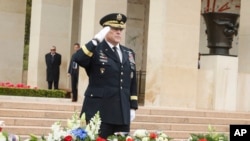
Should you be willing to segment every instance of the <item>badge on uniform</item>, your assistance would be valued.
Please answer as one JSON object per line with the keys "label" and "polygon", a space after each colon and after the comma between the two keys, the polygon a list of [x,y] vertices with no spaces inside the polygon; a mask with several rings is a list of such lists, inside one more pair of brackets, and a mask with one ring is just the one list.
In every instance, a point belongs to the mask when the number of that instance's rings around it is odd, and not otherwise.
{"label": "badge on uniform", "polygon": [[105,70],[105,68],[100,68],[100,73],[103,74]]}

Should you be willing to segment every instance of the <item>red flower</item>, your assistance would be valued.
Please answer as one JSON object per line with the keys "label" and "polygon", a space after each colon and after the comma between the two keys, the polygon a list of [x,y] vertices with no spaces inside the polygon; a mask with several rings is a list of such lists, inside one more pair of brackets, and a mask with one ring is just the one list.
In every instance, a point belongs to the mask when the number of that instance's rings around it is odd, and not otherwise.
{"label": "red flower", "polygon": [[96,140],[97,141],[107,141],[107,140],[99,136],[98,136]]}
{"label": "red flower", "polygon": [[5,86],[5,83],[1,82],[0,85],[1,86]]}
{"label": "red flower", "polygon": [[72,136],[69,135],[65,137],[64,140],[65,141],[73,141],[73,140]]}
{"label": "red flower", "polygon": [[132,137],[128,136],[126,139],[126,141],[134,141]]}
{"label": "red flower", "polygon": [[153,132],[151,133],[150,134],[150,138],[152,139],[156,139],[157,138],[157,134]]}
{"label": "red flower", "polygon": [[199,141],[207,141],[207,139],[203,138],[201,139],[197,140]]}

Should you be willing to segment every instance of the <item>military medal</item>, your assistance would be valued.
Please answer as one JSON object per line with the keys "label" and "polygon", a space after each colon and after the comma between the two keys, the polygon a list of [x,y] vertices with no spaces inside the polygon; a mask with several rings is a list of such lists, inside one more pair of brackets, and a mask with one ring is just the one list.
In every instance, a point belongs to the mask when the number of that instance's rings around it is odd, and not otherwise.
{"label": "military medal", "polygon": [[99,53],[99,61],[103,63],[107,63],[108,61],[108,59],[106,55],[101,51]]}
{"label": "military medal", "polygon": [[130,62],[135,64],[135,60],[133,55],[132,52],[128,51],[129,59]]}

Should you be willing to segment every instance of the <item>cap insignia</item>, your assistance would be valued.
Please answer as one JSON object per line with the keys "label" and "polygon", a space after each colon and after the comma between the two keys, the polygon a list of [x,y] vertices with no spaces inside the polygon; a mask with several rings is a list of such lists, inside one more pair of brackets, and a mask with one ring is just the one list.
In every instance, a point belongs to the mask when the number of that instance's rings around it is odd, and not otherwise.
{"label": "cap insignia", "polygon": [[119,22],[120,21],[122,20],[122,15],[120,14],[118,14],[116,18]]}

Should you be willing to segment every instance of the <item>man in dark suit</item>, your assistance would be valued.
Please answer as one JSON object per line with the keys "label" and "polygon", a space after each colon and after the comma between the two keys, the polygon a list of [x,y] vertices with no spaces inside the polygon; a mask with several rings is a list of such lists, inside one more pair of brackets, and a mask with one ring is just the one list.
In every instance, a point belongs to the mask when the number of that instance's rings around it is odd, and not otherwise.
{"label": "man in dark suit", "polygon": [[52,85],[54,84],[54,89],[58,89],[59,82],[60,70],[61,60],[61,56],[60,54],[56,52],[56,47],[54,46],[52,46],[50,52],[45,55],[46,67],[47,67],[46,71],[47,75],[46,74],[46,79],[48,83],[48,89],[52,89]]}
{"label": "man in dark suit", "polygon": [[108,136],[112,135],[116,132],[130,132],[130,123],[135,117],[135,111],[138,107],[138,100],[137,95],[135,55],[134,51],[120,44],[123,29],[125,28],[126,16],[119,13],[113,13],[103,17],[100,21],[101,26],[105,27],[100,32],[96,34],[94,38],[77,51],[74,56],[75,61],[81,66],[84,67],[89,78],[89,83],[85,93],[84,103],[83,104],[81,114],[85,112],[87,123],[99,110],[101,119],[100,133],[99,136],[106,139]]}
{"label": "man in dark suit", "polygon": [[[71,81],[72,97],[72,102],[77,102],[78,96],[78,83],[79,71],[79,67],[77,63],[73,61],[74,53],[71,58],[70,64],[68,70],[68,76],[71,76]],[[75,43],[73,47],[75,51],[79,50],[80,49],[80,45],[79,43]]]}

